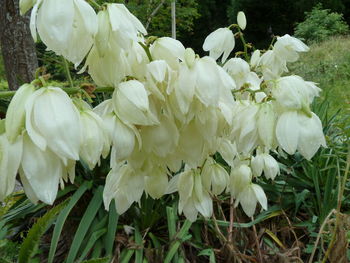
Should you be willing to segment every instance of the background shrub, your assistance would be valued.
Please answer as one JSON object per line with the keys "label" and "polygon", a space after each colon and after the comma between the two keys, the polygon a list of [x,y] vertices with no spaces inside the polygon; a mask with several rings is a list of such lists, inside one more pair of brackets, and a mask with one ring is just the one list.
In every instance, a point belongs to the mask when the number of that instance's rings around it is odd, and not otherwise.
{"label": "background shrub", "polygon": [[322,5],[318,4],[310,12],[306,12],[306,18],[304,22],[298,23],[295,29],[295,36],[307,42],[319,42],[324,40],[331,36],[340,35],[346,35],[349,31],[349,27],[343,19],[343,15],[332,11],[328,9],[322,9]]}

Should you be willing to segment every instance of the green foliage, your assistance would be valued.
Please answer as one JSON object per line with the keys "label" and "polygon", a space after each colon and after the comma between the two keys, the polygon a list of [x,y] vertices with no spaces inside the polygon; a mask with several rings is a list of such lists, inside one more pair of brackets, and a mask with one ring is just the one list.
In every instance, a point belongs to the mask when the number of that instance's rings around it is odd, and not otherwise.
{"label": "green foliage", "polygon": [[61,210],[67,205],[67,201],[65,201],[50,210],[42,217],[36,222],[30,230],[26,238],[21,246],[19,253],[18,262],[23,263],[31,262],[31,259],[37,254],[40,242],[40,239],[54,221],[58,215]]}
{"label": "green foliage", "polygon": [[323,41],[329,37],[339,35],[343,35],[349,32],[349,26],[344,22],[343,15],[332,11],[328,9],[322,9],[322,5],[318,5],[313,8],[311,12],[305,12],[306,18],[303,22],[297,24],[295,31],[295,36],[309,43],[312,42],[318,42]]}
{"label": "green foliage", "polygon": [[340,116],[344,116],[349,114],[350,96],[350,37],[335,37],[321,43],[316,43],[310,46],[310,51],[302,55],[299,61],[294,63],[290,67],[291,73],[301,76],[307,80],[311,80],[317,83],[322,90],[321,96],[321,100],[327,99],[329,102],[329,110],[331,115],[336,113],[341,108]]}

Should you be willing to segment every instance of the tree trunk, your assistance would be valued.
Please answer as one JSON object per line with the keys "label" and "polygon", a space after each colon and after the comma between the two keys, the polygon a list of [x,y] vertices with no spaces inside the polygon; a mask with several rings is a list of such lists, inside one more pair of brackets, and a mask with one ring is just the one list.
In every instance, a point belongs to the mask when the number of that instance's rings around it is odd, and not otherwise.
{"label": "tree trunk", "polygon": [[38,66],[37,57],[34,43],[30,33],[29,25],[30,15],[29,11],[25,16],[21,16],[19,12],[19,0],[1,0],[0,9],[0,42],[6,73],[6,75],[10,90],[18,89],[21,84],[31,82],[34,77],[35,71]]}

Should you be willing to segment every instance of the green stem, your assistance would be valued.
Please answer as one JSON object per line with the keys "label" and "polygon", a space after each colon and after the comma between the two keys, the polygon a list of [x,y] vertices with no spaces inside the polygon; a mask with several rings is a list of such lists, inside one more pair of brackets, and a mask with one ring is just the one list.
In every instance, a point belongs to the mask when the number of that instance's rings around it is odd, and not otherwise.
{"label": "green stem", "polygon": [[154,61],[153,60],[152,56],[148,47],[149,46],[147,46],[143,43],[142,42],[138,42],[142,47],[145,51],[150,62]]}
{"label": "green stem", "polygon": [[101,4],[100,6],[96,1],[92,0],[88,0],[89,3],[94,7],[98,9],[99,9],[101,8]]}
{"label": "green stem", "polygon": [[244,56],[246,61],[249,62],[248,50],[246,42],[243,36],[243,34],[241,30],[239,28],[239,35],[244,47]]}
{"label": "green stem", "polygon": [[70,73],[69,66],[69,65],[66,59],[64,58],[63,57],[63,62],[67,77],[71,88],[75,87],[74,86],[72,78]]}
{"label": "green stem", "polygon": [[[99,88],[94,89],[94,93],[110,93],[114,92],[115,88],[111,87],[103,87]],[[71,88],[61,88],[63,91],[70,95],[75,94],[79,92],[81,92],[81,88],[75,87]],[[12,97],[15,95],[16,91],[0,91],[0,99],[3,98],[7,98]]]}

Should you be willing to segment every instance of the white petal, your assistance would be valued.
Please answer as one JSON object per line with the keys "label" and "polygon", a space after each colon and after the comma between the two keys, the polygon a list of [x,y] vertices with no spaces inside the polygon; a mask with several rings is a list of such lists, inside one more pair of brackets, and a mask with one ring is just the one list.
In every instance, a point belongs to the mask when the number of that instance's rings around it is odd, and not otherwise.
{"label": "white petal", "polygon": [[277,122],[276,131],[276,135],[279,145],[281,146],[283,150],[290,154],[294,154],[297,148],[299,137],[300,129],[298,121],[298,115],[296,111],[287,111],[282,114],[279,118]]}

